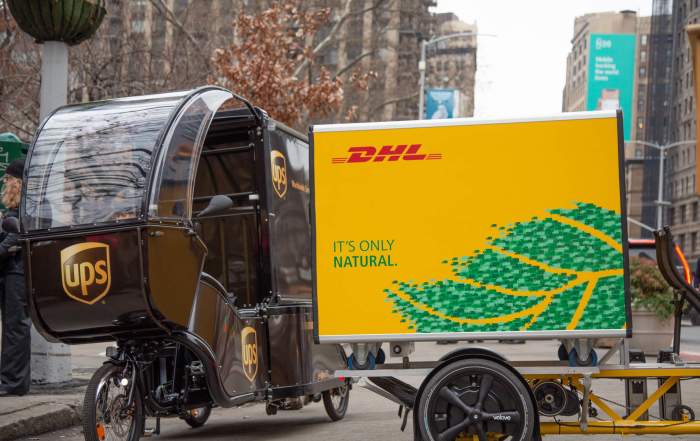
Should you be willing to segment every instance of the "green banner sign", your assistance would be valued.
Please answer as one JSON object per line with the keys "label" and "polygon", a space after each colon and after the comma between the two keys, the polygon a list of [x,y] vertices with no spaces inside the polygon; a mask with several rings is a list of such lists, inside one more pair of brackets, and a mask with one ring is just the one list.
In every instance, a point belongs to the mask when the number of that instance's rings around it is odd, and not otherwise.
{"label": "green banner sign", "polygon": [[624,139],[629,141],[632,127],[633,109],[632,105],[635,77],[635,56],[636,36],[632,34],[591,34],[588,69],[588,79],[587,110],[596,110],[623,109]]}
{"label": "green banner sign", "polygon": [[[5,133],[0,133],[0,179],[4,174],[6,169],[10,162],[11,162],[26,155],[28,145],[24,143],[14,134],[7,132]],[[0,211],[5,208],[0,202]]]}

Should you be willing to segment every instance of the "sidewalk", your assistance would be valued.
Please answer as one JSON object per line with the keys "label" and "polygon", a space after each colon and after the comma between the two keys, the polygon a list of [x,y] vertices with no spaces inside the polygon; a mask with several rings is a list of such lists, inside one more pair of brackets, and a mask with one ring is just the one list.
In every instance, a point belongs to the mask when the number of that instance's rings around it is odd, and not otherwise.
{"label": "sidewalk", "polygon": [[72,381],[65,384],[53,385],[32,385],[29,394],[22,397],[0,397],[0,441],[6,441],[18,438],[40,434],[81,424],[82,403],[87,383],[92,374],[102,363],[105,359],[103,353],[107,344],[99,344],[72,346]]}

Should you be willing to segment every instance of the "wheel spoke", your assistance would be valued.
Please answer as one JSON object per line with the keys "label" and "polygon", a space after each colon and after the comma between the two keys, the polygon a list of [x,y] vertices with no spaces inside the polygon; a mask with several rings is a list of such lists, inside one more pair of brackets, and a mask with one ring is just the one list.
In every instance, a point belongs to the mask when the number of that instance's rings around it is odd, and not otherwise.
{"label": "wheel spoke", "polygon": [[480,409],[482,408],[485,400],[492,387],[493,381],[493,376],[489,374],[484,374],[482,377],[480,386],[478,399],[476,407]]}
{"label": "wheel spoke", "polygon": [[469,423],[468,418],[459,423],[449,427],[445,430],[439,433],[439,441],[454,441],[459,434],[465,430]]}
{"label": "wheel spoke", "polygon": [[468,415],[474,412],[474,409],[464,403],[456,392],[447,385],[442,387],[438,395],[449,403],[459,408],[463,412]]}
{"label": "wheel spoke", "polygon": [[488,441],[488,439],[481,422],[480,422],[475,425],[479,441]]}
{"label": "wheel spoke", "polygon": [[508,423],[519,424],[521,421],[521,416],[519,412],[515,411],[503,411],[505,412],[489,413],[484,413],[483,416],[484,420],[497,422],[502,423]]}

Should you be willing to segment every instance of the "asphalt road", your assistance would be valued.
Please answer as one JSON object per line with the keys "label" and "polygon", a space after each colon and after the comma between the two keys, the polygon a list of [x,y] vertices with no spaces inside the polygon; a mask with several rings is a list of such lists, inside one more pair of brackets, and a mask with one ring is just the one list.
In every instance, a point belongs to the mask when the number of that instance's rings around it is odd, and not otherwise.
{"label": "asphalt road", "polygon": [[[280,412],[274,416],[267,416],[263,405],[254,405],[233,409],[215,409],[209,422],[202,428],[192,429],[179,419],[162,420],[162,432],[158,439],[164,440],[224,440],[247,441],[274,440],[297,441],[319,440],[328,441],[353,441],[380,440],[413,441],[410,424],[404,433],[400,431],[400,420],[397,415],[397,406],[387,400],[359,387],[352,390],[349,409],[345,420],[333,423],[328,419],[321,403],[310,405],[299,411]],[[495,349],[513,360],[540,359],[553,359],[558,343],[550,341],[540,341],[523,345],[483,344]],[[614,380],[594,383],[594,391],[613,401],[624,402],[623,382]],[[456,345],[442,346],[427,343],[417,345],[416,359],[434,360],[446,351],[454,349]],[[81,429],[77,427],[30,438],[23,440],[57,440],[76,441],[83,440]],[[688,381],[683,384],[684,402],[700,410],[700,381]],[[700,327],[684,327],[683,332],[686,351],[700,352]],[[99,359],[96,345],[89,345],[74,351],[74,359],[84,363]],[[677,441],[700,440],[700,436],[671,436],[655,435],[638,438],[645,440],[672,440]],[[545,439],[556,441],[581,439],[573,436],[552,436]],[[595,441],[618,439],[622,436],[590,436]],[[420,379],[408,377],[409,382],[416,384]],[[654,381],[649,381],[650,393],[654,388]],[[657,410],[652,407],[651,414],[657,414]],[[147,426],[152,426],[153,422],[148,421]]]}

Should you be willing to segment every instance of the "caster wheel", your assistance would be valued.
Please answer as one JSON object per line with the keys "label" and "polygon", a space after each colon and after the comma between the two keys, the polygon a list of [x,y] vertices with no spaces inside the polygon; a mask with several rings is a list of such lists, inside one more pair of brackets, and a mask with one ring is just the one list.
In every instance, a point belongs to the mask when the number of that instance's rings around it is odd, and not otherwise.
{"label": "caster wheel", "polygon": [[353,353],[348,359],[348,368],[351,370],[370,370],[376,368],[376,361],[375,357],[373,353],[369,353],[364,363],[359,363]]}
{"label": "caster wheel", "polygon": [[589,407],[589,411],[588,413],[590,418],[596,418],[598,415],[598,410],[594,407],[590,406],[592,407]]}
{"label": "caster wheel", "polygon": [[558,359],[561,361],[568,361],[568,357],[569,355],[564,344],[562,344],[559,346],[558,353]]}
{"label": "caster wheel", "polygon": [[598,362],[597,354],[594,349],[591,349],[588,359],[584,361],[580,359],[576,349],[574,347],[568,355],[569,366],[574,367],[580,367],[597,366]]}
{"label": "caster wheel", "polygon": [[266,406],[266,414],[270,416],[276,415],[277,413],[278,408],[276,405],[270,404],[268,403]]}
{"label": "caster wheel", "polygon": [[380,347],[375,358],[375,363],[378,364],[384,364],[386,360],[386,356],[384,351],[383,351]]}

